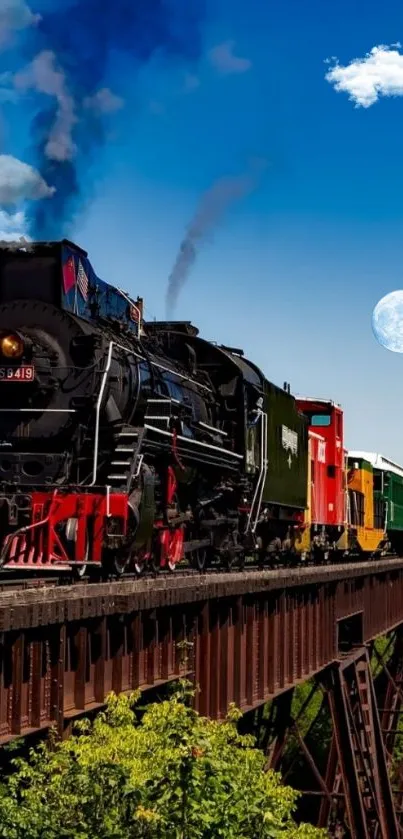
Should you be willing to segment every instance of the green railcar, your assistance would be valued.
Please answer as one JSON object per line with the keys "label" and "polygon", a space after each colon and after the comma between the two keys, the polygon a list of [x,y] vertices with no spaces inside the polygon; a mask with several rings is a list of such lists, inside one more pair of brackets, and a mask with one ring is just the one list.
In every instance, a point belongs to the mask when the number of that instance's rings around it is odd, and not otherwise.
{"label": "green railcar", "polygon": [[[387,529],[399,532],[403,535],[403,477],[390,472],[383,473],[384,480],[383,497],[386,502],[386,507]],[[382,479],[382,474],[378,477]]]}
{"label": "green railcar", "polygon": [[382,509],[385,525],[389,540],[393,549],[400,553],[403,548],[403,467],[379,454],[362,452],[360,454],[372,464],[374,477],[374,498],[375,506]]}
{"label": "green railcar", "polygon": [[[274,517],[285,521],[293,518],[293,512],[304,510],[308,507],[308,420],[299,409],[295,398],[289,391],[289,386],[281,388],[268,381],[260,369],[253,363],[229,348],[220,347],[220,352],[227,356],[243,375],[241,385],[244,396],[238,396],[238,405],[245,399],[248,413],[259,396],[262,400],[262,406],[265,417],[265,425],[250,425],[246,415],[245,436],[239,443],[239,449],[244,448],[246,471],[252,473],[259,467],[266,453],[267,466],[263,488],[262,503],[273,508]],[[262,431],[265,441],[262,451]]]}
{"label": "green railcar", "polygon": [[284,507],[303,509],[307,508],[308,468],[308,421],[298,410],[294,397],[286,391],[265,380],[264,385],[264,408],[267,414],[268,469],[263,494],[263,502]]}

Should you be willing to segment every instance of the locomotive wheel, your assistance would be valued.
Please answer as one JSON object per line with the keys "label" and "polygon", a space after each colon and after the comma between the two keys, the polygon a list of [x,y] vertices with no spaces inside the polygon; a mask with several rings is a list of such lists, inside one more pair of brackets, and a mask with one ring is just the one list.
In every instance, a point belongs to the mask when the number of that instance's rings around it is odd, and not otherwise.
{"label": "locomotive wheel", "polygon": [[151,553],[144,548],[137,551],[133,558],[133,567],[135,572],[138,577],[142,576],[147,568],[148,567],[153,568],[153,554],[151,555],[149,554]]}
{"label": "locomotive wheel", "polygon": [[222,556],[222,563],[225,569],[229,571],[232,570],[236,560],[236,553],[230,550],[225,552]]}
{"label": "locomotive wheel", "polygon": [[237,539],[233,533],[229,533],[223,540],[220,547],[220,563],[226,570],[230,571],[233,567],[237,560],[238,556],[238,552],[236,549],[237,543]]}
{"label": "locomotive wheel", "polygon": [[[77,535],[78,521],[74,518],[69,518],[66,523],[64,536],[66,545],[68,552],[74,554]],[[72,566],[73,574],[76,579],[82,579],[85,577],[87,570],[87,562],[89,554],[89,544],[88,533],[86,530],[85,539],[85,560],[82,565]]]}
{"label": "locomotive wheel", "polygon": [[150,567],[152,571],[155,575],[159,573],[161,569],[161,564],[160,555],[158,551],[154,551],[151,556],[149,561]]}
{"label": "locomotive wheel", "polygon": [[158,557],[160,559],[161,567],[166,568],[170,573],[174,573],[176,571],[176,567],[182,558],[184,537],[184,533],[183,528],[179,527],[173,530],[163,530],[160,534],[160,543]]}
{"label": "locomotive wheel", "polygon": [[239,570],[242,571],[244,570],[246,557],[245,556],[245,551],[240,551],[238,554],[238,562],[237,562]]}
{"label": "locomotive wheel", "polygon": [[80,566],[75,566],[74,571],[75,576],[79,579],[83,579],[85,577],[87,570],[87,566],[88,565],[84,564]]}
{"label": "locomotive wheel", "polygon": [[266,551],[263,547],[263,541],[260,535],[256,539],[256,559],[259,570],[263,570],[265,563],[266,555]]}
{"label": "locomotive wheel", "polygon": [[137,556],[133,563],[133,567],[135,572],[138,577],[142,576],[145,570],[146,562],[142,559],[138,557]]}
{"label": "locomotive wheel", "polygon": [[117,577],[121,577],[125,572],[128,566],[130,559],[126,557],[127,558],[120,558],[119,556],[115,556],[112,563],[113,571]]}
{"label": "locomotive wheel", "polygon": [[199,548],[192,552],[191,557],[191,566],[201,573],[206,570],[208,562],[208,553],[206,547]]}
{"label": "locomotive wheel", "polygon": [[183,536],[182,529],[178,528],[174,530],[169,541],[168,553],[167,554],[167,569],[172,573],[174,573],[177,565],[181,558],[182,554]]}

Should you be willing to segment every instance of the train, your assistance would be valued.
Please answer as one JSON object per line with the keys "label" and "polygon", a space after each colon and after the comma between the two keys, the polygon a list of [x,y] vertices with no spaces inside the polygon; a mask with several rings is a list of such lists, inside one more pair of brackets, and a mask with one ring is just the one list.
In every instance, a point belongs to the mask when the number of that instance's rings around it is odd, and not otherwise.
{"label": "train", "polygon": [[0,567],[3,572],[69,573],[76,578],[166,572],[188,567],[204,573],[212,568],[246,568],[252,556],[260,568],[278,563],[324,562],[391,555],[401,550],[403,535],[403,468],[377,454],[344,449],[343,410],[335,401],[292,395],[288,382],[280,387],[269,381],[257,365],[245,357],[243,350],[205,340],[190,321],[145,321],[143,301],[97,277],[86,251],[67,239],[56,242],[13,243],[0,249]]}

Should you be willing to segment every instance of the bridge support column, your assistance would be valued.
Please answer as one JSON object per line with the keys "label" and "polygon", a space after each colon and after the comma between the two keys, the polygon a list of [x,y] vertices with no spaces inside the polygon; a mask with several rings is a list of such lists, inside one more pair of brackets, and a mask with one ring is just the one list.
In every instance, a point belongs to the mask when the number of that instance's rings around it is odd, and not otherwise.
{"label": "bridge support column", "polygon": [[403,628],[399,627],[390,637],[385,649],[381,654],[374,645],[373,651],[378,661],[381,671],[375,682],[382,736],[385,745],[386,759],[392,781],[392,790],[394,795],[395,809],[399,825],[403,826],[403,768],[393,766],[393,760],[396,742],[403,732],[400,724],[403,712]]}
{"label": "bridge support column", "polygon": [[[270,717],[267,726],[267,740],[264,746],[267,756],[266,769],[272,769],[276,770],[281,759],[287,735],[287,731],[291,722],[291,707],[293,695],[293,690],[290,690],[280,695],[276,702],[271,704]],[[270,735],[272,735],[270,742],[269,741]]]}
{"label": "bridge support column", "polygon": [[[284,783],[295,785],[294,778],[309,780],[302,790],[301,816],[327,829],[334,839],[396,839],[400,836],[389,774],[390,765],[385,748],[367,647],[359,647],[317,675],[298,712],[292,713],[292,691],[280,695],[271,705],[269,718],[259,739],[260,746],[266,749],[268,767],[281,772]],[[399,686],[392,680],[400,694],[397,700],[386,690],[388,701],[387,707],[396,715],[397,703],[403,699]],[[394,673],[400,672],[400,648],[396,648],[396,658],[387,663]],[[325,741],[319,750],[313,746],[318,735],[315,731],[317,724]],[[313,717],[310,710],[312,701],[317,705]],[[329,737],[328,753],[322,749]],[[391,736],[391,725],[387,726],[387,736]],[[317,690],[323,695],[319,704]],[[329,715],[332,728],[329,732]],[[301,767],[301,757],[306,767]],[[381,718],[385,720],[385,710]]]}
{"label": "bridge support column", "polygon": [[[399,835],[388,769],[367,649],[361,648],[348,658],[331,666],[324,675],[323,682],[327,692],[334,733],[329,755],[326,778],[332,796],[338,796],[341,788],[344,792],[345,809],[351,839],[398,839]],[[327,821],[328,811],[327,802],[323,802],[320,815],[322,826]]]}

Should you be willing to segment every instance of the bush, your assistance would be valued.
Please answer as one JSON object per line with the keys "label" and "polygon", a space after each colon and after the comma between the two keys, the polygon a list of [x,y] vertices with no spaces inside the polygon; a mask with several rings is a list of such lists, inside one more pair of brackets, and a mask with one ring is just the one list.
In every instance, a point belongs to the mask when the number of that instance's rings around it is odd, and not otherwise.
{"label": "bush", "polygon": [[299,793],[282,784],[278,774],[263,771],[265,756],[255,748],[253,737],[239,735],[236,727],[240,714],[231,706],[226,722],[220,723],[203,718],[188,706],[183,691],[179,690],[171,699],[148,707],[141,721],[137,721],[133,706],[138,697],[109,696],[106,711],[99,714],[93,723],[86,720],[77,724],[77,734],[62,742],[53,741],[30,751],[28,759],[14,759],[12,774],[3,780],[0,792],[0,836],[4,839],[264,839],[268,837],[287,837],[291,839],[316,839],[328,834],[309,825],[296,825],[291,817]]}

